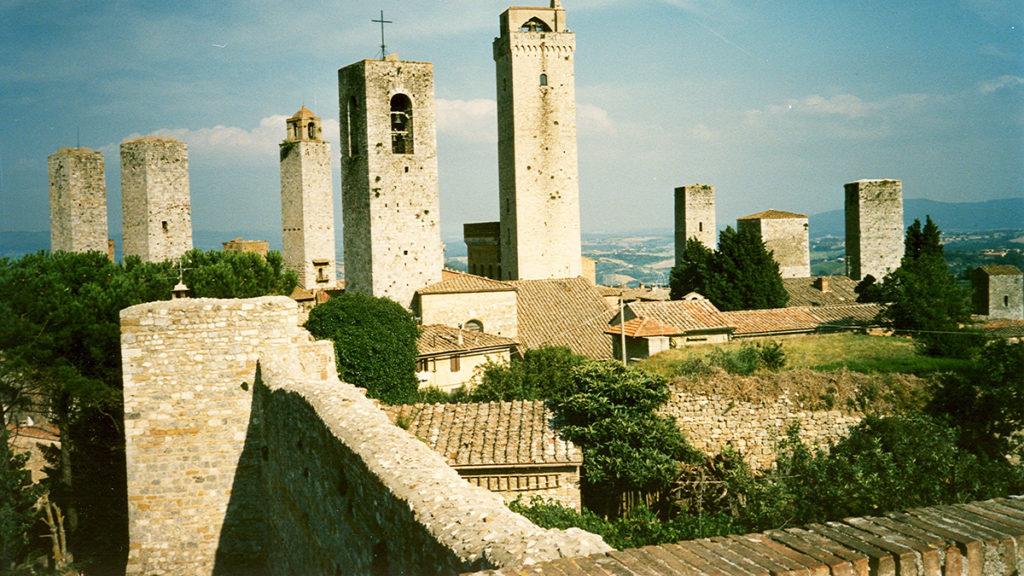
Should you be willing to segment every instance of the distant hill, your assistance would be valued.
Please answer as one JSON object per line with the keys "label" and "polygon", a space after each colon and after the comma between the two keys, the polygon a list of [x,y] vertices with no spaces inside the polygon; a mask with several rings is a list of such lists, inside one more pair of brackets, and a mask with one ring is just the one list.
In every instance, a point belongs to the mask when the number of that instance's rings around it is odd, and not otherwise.
{"label": "distant hill", "polygon": [[[222,248],[222,243],[237,238],[248,240],[268,240],[271,250],[281,250],[281,231],[255,230],[237,230],[219,231],[197,230],[193,232],[193,243],[194,247],[205,250],[218,250]],[[18,258],[24,255],[50,249],[50,231],[36,231],[32,232],[16,231],[2,231],[0,235],[0,257]],[[119,234],[114,237],[116,258],[121,258],[121,239]]]}
{"label": "distant hill", "polygon": [[[1024,197],[976,202],[949,203],[923,199],[904,199],[904,229],[917,217],[923,222],[929,214],[943,232],[961,232],[1024,229]],[[840,209],[809,216],[809,231],[812,238],[828,236],[842,237],[845,233],[844,211]]]}

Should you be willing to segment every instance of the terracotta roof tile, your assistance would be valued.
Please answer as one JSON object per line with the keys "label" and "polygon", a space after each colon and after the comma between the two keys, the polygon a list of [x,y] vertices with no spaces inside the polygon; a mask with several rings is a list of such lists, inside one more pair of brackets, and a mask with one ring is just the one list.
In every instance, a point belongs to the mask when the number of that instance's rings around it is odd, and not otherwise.
{"label": "terracotta roof tile", "polygon": [[[789,295],[788,306],[824,306],[852,304],[856,302],[857,294],[853,291],[858,283],[846,276],[826,276],[819,277],[783,278],[783,284]],[[827,286],[826,292],[821,290],[822,280]]]}
{"label": "terracotta roof tile", "polygon": [[419,295],[476,292],[511,291],[515,289],[511,284],[474,275],[446,269],[442,273],[442,280],[417,291]]}
{"label": "terracotta roof tile", "polygon": [[612,339],[604,331],[614,314],[594,285],[582,278],[566,279],[536,280],[520,280],[507,283],[516,287],[518,298],[518,334],[521,344],[528,348],[537,348],[543,346],[566,346],[575,353],[597,359],[612,358]]}
{"label": "terracotta roof tile", "polygon": [[446,404],[423,404],[382,407],[393,422],[401,417],[409,423],[408,432],[424,441],[433,449],[443,455],[451,467],[557,464],[582,464],[582,454],[573,443],[562,439],[551,425],[552,414],[541,401],[501,402]]}
{"label": "terracotta roof tile", "polygon": [[[641,337],[664,336],[679,335],[685,333],[685,331],[649,318],[634,318],[625,322],[625,334],[629,337]],[[617,324],[607,328],[605,332],[609,334],[618,335],[622,334],[623,324]]]}
{"label": "terracotta roof tile", "polygon": [[738,218],[737,220],[771,219],[782,219],[807,218],[807,216],[802,214],[776,210],[769,210]]}
{"label": "terracotta roof tile", "polygon": [[461,344],[459,340],[459,328],[440,325],[428,325],[422,327],[420,335],[417,339],[418,356],[422,356],[461,351],[468,351],[492,348],[511,347],[515,345],[517,341],[506,337],[479,332],[461,330]]}
{"label": "terracotta roof tile", "polygon": [[1015,266],[1009,265],[989,265],[979,267],[979,269],[990,275],[1021,275],[1022,271]]}
{"label": "terracotta roof tile", "polygon": [[722,312],[736,327],[733,337],[746,337],[776,334],[811,332],[820,328],[870,324],[881,309],[881,305],[870,303],[818,307],[798,306],[783,308]]}
{"label": "terracotta roof tile", "polygon": [[676,327],[682,331],[678,333],[701,331],[721,331],[728,330],[733,326],[722,313],[707,299],[698,296],[689,299],[653,302],[634,302],[626,305],[635,317],[652,319],[662,324]]}

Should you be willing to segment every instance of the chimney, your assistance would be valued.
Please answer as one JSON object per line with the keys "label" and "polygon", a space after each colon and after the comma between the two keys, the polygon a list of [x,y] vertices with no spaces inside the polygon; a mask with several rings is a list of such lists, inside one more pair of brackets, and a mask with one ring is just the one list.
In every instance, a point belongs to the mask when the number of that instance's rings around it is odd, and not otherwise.
{"label": "chimney", "polygon": [[815,279],[813,286],[824,293],[829,291],[829,283],[827,277],[819,277]]}

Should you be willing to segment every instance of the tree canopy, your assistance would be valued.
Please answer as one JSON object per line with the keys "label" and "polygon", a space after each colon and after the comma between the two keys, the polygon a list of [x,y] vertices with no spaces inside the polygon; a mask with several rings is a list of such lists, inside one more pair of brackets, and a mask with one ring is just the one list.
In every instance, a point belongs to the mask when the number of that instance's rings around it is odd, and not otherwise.
{"label": "tree canopy", "polygon": [[418,328],[410,312],[394,301],[358,293],[346,292],[332,297],[312,310],[305,326],[314,337],[334,341],[339,376],[343,381],[365,388],[368,395],[391,404],[415,401],[418,385],[415,374],[416,366]]}
{"label": "tree canopy", "polygon": [[747,229],[737,231],[728,226],[719,236],[719,248],[713,251],[692,237],[687,241],[684,250],[682,263],[673,268],[670,279],[670,295],[672,299],[679,299],[691,292],[697,292],[706,297],[721,310],[727,311],[785,307],[789,298],[782,281],[778,264],[755,231]]}

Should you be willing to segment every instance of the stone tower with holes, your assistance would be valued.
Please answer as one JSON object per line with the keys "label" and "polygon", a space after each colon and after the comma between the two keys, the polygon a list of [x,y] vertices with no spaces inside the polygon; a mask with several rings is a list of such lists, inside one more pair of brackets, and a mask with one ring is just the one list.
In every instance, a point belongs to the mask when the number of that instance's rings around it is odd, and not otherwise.
{"label": "stone tower with holes", "polygon": [[50,213],[51,250],[73,252],[99,251],[106,253],[108,248],[108,231],[104,160],[102,153],[86,148],[63,148],[48,157]]}
{"label": "stone tower with holes", "polygon": [[765,245],[766,250],[772,253],[774,261],[778,264],[781,278],[810,278],[809,237],[809,223],[806,215],[776,210],[768,210],[737,219],[737,231],[748,229],[754,232]]}
{"label": "stone tower with holes", "polygon": [[388,298],[410,308],[416,290],[440,281],[444,260],[440,231],[434,100],[433,66],[429,63],[399,61],[396,55],[390,55],[384,60],[364,60],[338,70],[339,90],[345,289]]}
{"label": "stone tower with holes", "polygon": [[500,36],[493,41],[493,55],[496,65],[498,130],[501,278],[510,280],[578,277],[581,273],[581,248],[574,77],[575,35],[566,28],[565,12],[558,0],[554,0],[549,7],[511,7],[500,16]]}
{"label": "stone tower with holes", "polygon": [[336,260],[330,150],[330,144],[322,139],[322,120],[303,106],[295,115],[286,121],[287,131],[286,138],[280,145],[281,200],[283,258],[285,267],[296,272],[301,286],[309,290],[334,288],[336,284]]}
{"label": "stone tower with holes", "polygon": [[139,256],[143,261],[154,262],[177,259],[193,248],[192,235],[187,145],[177,140],[147,137],[122,143],[120,147],[121,165],[123,255],[128,256]]}
{"label": "stone tower with holes", "polygon": [[869,179],[845,183],[845,236],[847,275],[853,280],[860,280],[869,275],[880,281],[886,274],[898,268],[904,253],[904,237],[902,191],[901,180]]}
{"label": "stone tower with holes", "polygon": [[710,185],[695,184],[675,188],[675,252],[677,265],[682,262],[686,241],[694,237],[712,251],[716,248],[716,231],[715,194],[714,187]]}

